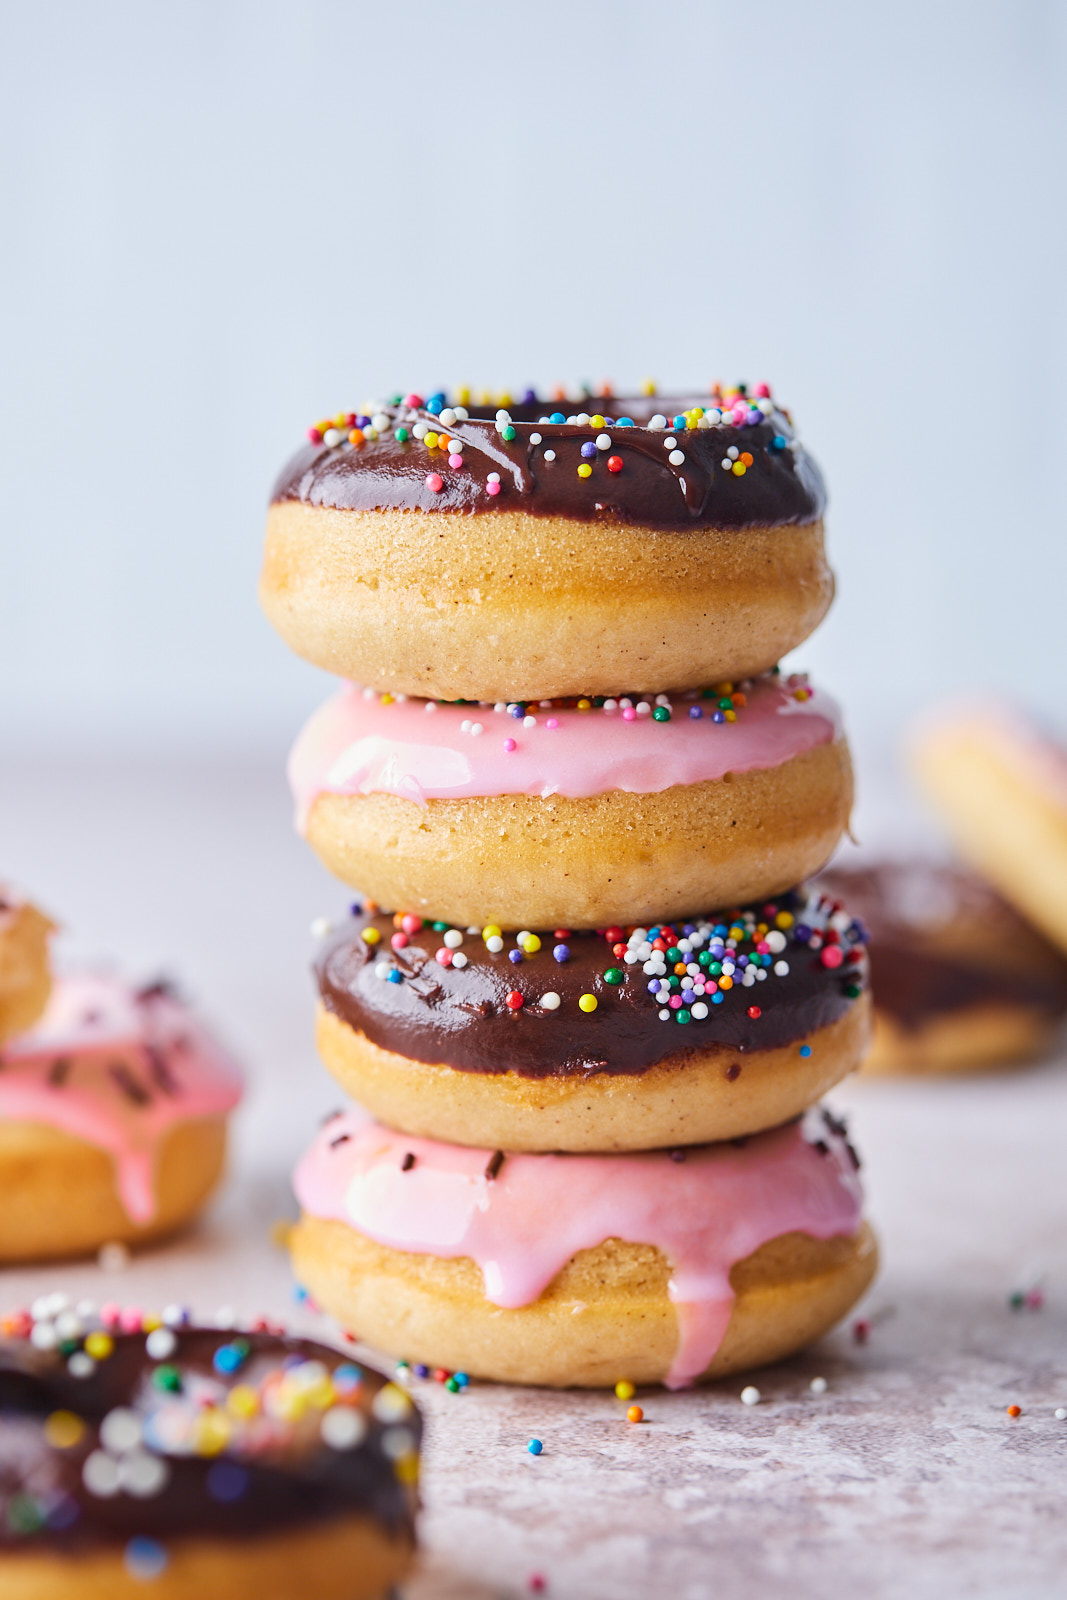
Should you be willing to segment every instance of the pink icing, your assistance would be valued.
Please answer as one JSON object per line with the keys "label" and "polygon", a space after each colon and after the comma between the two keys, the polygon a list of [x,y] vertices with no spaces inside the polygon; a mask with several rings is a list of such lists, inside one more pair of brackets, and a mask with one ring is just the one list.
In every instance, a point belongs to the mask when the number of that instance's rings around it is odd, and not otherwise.
{"label": "pink icing", "polygon": [[56,981],[44,1014],[32,1030],[8,1042],[0,1053],[0,1118],[47,1124],[107,1151],[115,1161],[118,1193],[131,1222],[150,1223],[156,1211],[154,1176],[158,1152],[169,1131],[183,1121],[228,1113],[240,1099],[242,1082],[238,1068],[193,1016],[171,994],[153,991],[140,995],[115,979],[78,975]]}
{"label": "pink icing", "polygon": [[[662,1151],[628,1155],[508,1155],[493,1180],[485,1172],[492,1153],[399,1134],[351,1110],[326,1123],[294,1173],[294,1189],[305,1213],[346,1222],[383,1245],[413,1253],[472,1258],[482,1269],[486,1298],[500,1307],[519,1308],[536,1300],[574,1254],[613,1238],[658,1246],[672,1263],[670,1294],[679,1315],[679,1345],[666,1383],[683,1388],[705,1371],[726,1334],[734,1296],[728,1277],[733,1266],[774,1237],[797,1230],[821,1239],[855,1233],[861,1220],[862,1189],[844,1139],[827,1126],[817,1108],[801,1120],[744,1142],[691,1148],[679,1163]],[[410,1152],[416,1161],[406,1172],[401,1165]]]}
{"label": "pink icing", "polygon": [[[713,723],[714,702],[676,695],[670,722],[657,722],[648,711],[635,715],[634,707],[587,710],[531,707],[532,727],[502,707],[445,704],[415,699],[387,699],[349,684],[314,713],[300,734],[290,756],[289,777],[296,800],[298,827],[303,831],[314,802],[321,793],[355,794],[388,793],[423,804],[428,799],[518,794],[580,798],[615,790],[645,794],[777,765],[840,736],[841,722],[838,705],[824,692],[806,689],[803,678],[781,679],[767,675],[746,686],[747,704],[738,710],[736,722]],[[689,708],[700,705],[701,719],[690,718]]]}

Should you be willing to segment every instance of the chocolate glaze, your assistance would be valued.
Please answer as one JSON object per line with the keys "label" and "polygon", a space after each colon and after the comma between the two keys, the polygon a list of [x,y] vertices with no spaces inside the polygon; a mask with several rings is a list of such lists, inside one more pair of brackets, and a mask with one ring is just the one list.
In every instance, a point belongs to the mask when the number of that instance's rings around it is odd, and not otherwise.
{"label": "chocolate glaze", "polygon": [[[557,937],[545,932],[540,952],[516,965],[510,959],[511,939],[499,953],[490,953],[479,935],[466,935],[462,949],[469,963],[459,971],[434,959],[443,934],[428,925],[396,953],[388,947],[395,923],[388,915],[356,912],[324,943],[314,967],[325,1007],[380,1047],[409,1059],[488,1074],[512,1071],[529,1078],[584,1076],[594,1073],[639,1074],[668,1059],[680,1063],[697,1052],[753,1052],[795,1042],[846,1014],[867,969],[859,935],[842,937],[849,955],[841,968],[827,969],[818,952],[788,935],[786,947],[773,958],[789,962],[789,974],[730,989],[722,1004],[709,1004],[709,1016],[683,1026],[659,1018],[665,1002],[648,991],[649,978],[640,962],[627,965],[599,933],[569,933],[570,960],[558,964],[552,953]],[[375,969],[384,958],[404,975],[395,983],[379,976]],[[547,991],[560,995],[559,1009],[546,1010],[538,1002]],[[577,1005],[583,994],[595,994],[599,1006],[590,1014]],[[794,896],[782,896],[775,907],[804,910]],[[361,935],[368,927],[378,930],[380,942],[369,947]],[[612,967],[626,975],[620,984],[609,983],[603,974]],[[521,994],[524,1004],[517,1011],[506,1004],[509,991]],[[743,941],[738,952],[752,952],[752,941]],[[827,901],[821,920],[839,903]],[[759,1005],[760,1016],[749,1017],[752,1005]]]}
{"label": "chocolate glaze", "polygon": [[991,1002],[1033,1008],[1053,1019],[1067,1012],[1067,960],[983,880],[960,867],[916,860],[882,862],[858,868],[839,868],[820,875],[819,884],[847,901],[869,930],[872,994],[876,1007],[888,1013],[900,1027],[916,1030],[935,1017]]}
{"label": "chocolate glaze", "polygon": [[[331,1449],[319,1435],[320,1412],[274,1426],[271,1443],[254,1451],[228,1448],[212,1456],[153,1450],[166,1464],[168,1480],[160,1492],[144,1497],[121,1491],[110,1497],[92,1494],[82,1477],[86,1459],[101,1450],[100,1425],[115,1408],[132,1407],[143,1419],[173,1399],[151,1381],[162,1363],[147,1356],[143,1334],[114,1334],[115,1348],[86,1379],[71,1375],[65,1354],[35,1350],[28,1340],[0,1344],[0,1549],[44,1547],[69,1551],[147,1536],[162,1543],[184,1536],[248,1537],[301,1524],[362,1515],[378,1521],[392,1536],[413,1538],[413,1493],[399,1482],[394,1464],[381,1447],[386,1424],[373,1414],[372,1402],[387,1380],[365,1367],[357,1405],[368,1427],[362,1442],[350,1449]],[[178,1348],[166,1363],[179,1371],[186,1396],[199,1380],[228,1392],[238,1384],[255,1386],[290,1358],[321,1363],[332,1374],[347,1358],[313,1342],[268,1334],[189,1329],[177,1331]],[[57,1411],[70,1411],[86,1425],[81,1440],[67,1449],[48,1443],[44,1420]],[[249,1343],[249,1356],[234,1374],[220,1377],[212,1365],[216,1350],[240,1337]],[[219,1495],[219,1466],[243,1486],[243,1491],[225,1498]],[[403,1421],[417,1446],[422,1424],[413,1405]],[[17,1513],[29,1503],[46,1519],[38,1526]]]}
{"label": "chocolate glaze", "polygon": [[[671,417],[695,406],[712,406],[711,398],[587,396],[580,404],[585,413],[632,417],[635,428],[544,423],[538,419],[559,409],[554,401],[512,405],[510,411],[517,437],[507,444],[495,427],[495,409],[471,407],[469,418],[444,428],[432,413],[396,405],[383,407],[393,426],[425,422],[434,430],[464,441],[464,467],[451,470],[443,453],[413,438],[401,443],[390,432],[361,446],[308,444],[288,464],[274,486],[272,499],[357,511],[410,510],[462,513],[506,511],[679,530],[807,524],[822,518],[826,495],[819,468],[796,439],[788,413],[777,408],[753,425],[653,432],[642,425],[656,412]],[[591,477],[580,479],[581,447],[603,430],[611,436],[611,450],[595,452]],[[753,455],[753,463],[741,478],[721,467],[730,446]],[[672,467],[664,441],[675,436],[685,463]],[[489,495],[486,479],[493,470],[500,475],[500,493]],[[436,494],[425,482],[430,472],[439,472],[444,486]],[[622,470],[608,471],[608,455],[622,457]],[[554,462],[544,460],[549,448],[557,453]],[[540,444],[529,442],[533,432],[543,436]]]}

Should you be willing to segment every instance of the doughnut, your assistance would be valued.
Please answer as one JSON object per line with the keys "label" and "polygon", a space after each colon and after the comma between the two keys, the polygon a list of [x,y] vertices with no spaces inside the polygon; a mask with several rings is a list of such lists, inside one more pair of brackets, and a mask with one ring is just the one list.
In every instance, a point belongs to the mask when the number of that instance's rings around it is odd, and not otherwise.
{"label": "doughnut", "polygon": [[293,650],[326,670],[382,690],[449,700],[612,694],[627,683],[650,691],[743,678],[767,670],[811,633],[830,607],[834,589],[823,546],[824,489],[818,469],[799,443],[788,416],[762,386],[693,398],[586,396],[584,409],[568,414],[532,394],[500,408],[409,394],[318,424],[274,485],[259,595],[267,616]]}
{"label": "doughnut", "polygon": [[1043,736],[1021,713],[998,705],[935,714],[914,737],[911,754],[916,776],[945,821],[960,856],[1061,949],[1067,952],[1067,748]]}
{"label": "doughnut", "polygon": [[51,987],[48,942],[55,925],[47,917],[8,886],[0,884],[0,1045],[7,1038],[28,1028],[38,1019],[46,1004]]}
{"label": "doughnut", "polygon": [[123,1600],[149,1592],[161,1600],[290,1600],[301,1594],[327,1600],[385,1597],[412,1564],[420,1421],[405,1391],[317,1343],[268,1333],[167,1326],[122,1333],[66,1308],[51,1319],[7,1318],[25,1336],[0,1343],[0,1588],[5,1600]]}
{"label": "doughnut", "polygon": [[200,1208],[222,1173],[226,1142],[226,1118],[241,1096],[241,1077],[234,1063],[164,983],[136,990],[112,978],[84,975],[58,979],[43,1016],[33,1029],[9,1041],[0,1052],[0,1184],[5,1198],[0,1214],[0,1261],[29,1261],[90,1253],[110,1241],[142,1242],[174,1231]]}
{"label": "doughnut", "polygon": [[298,1167],[293,1182],[303,1213],[289,1240],[296,1277],[340,1324],[389,1354],[500,1381],[553,1386],[607,1387],[622,1379],[677,1388],[778,1359],[827,1331],[863,1293],[874,1273],[877,1253],[873,1235],[862,1223],[858,1160],[839,1121],[822,1110],[746,1141],[628,1155],[508,1154],[409,1137],[352,1111],[327,1121]]}
{"label": "doughnut", "polygon": [[836,702],[801,676],[768,676],[675,696],[584,698],[576,703],[499,702],[482,706],[441,704],[346,686],[315,713],[298,738],[289,763],[299,828],[331,872],[378,902],[465,924],[492,919],[505,927],[594,927],[640,919],[673,917],[777,894],[825,866],[847,825],[852,801],[851,765]]}
{"label": "doughnut", "polygon": [[944,1073],[1001,1066],[1030,1060],[1049,1051],[1067,1008],[1067,959],[980,878],[959,866],[916,859],[905,861],[886,860],[861,867],[833,869],[822,875],[819,886],[846,901],[868,931],[874,1022],[873,1045],[863,1070],[880,1073]]}
{"label": "doughnut", "polygon": [[314,963],[320,998],[317,1028],[319,1053],[346,1093],[385,1122],[406,1133],[511,1150],[623,1151],[732,1138],[785,1122],[859,1065],[870,1030],[863,933],[837,900],[791,893],[774,902],[688,923],[582,933],[525,933],[505,940],[494,924],[472,934],[410,914],[394,917],[357,909],[323,941]]}

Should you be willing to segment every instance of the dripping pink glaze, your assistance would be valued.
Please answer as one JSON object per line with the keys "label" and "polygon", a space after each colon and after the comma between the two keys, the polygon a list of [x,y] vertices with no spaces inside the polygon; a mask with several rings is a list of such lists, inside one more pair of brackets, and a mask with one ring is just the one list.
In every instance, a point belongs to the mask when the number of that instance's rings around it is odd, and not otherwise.
{"label": "dripping pink glaze", "polygon": [[[32,1030],[8,1042],[0,1053],[0,1118],[46,1124],[107,1151],[114,1158],[118,1193],[131,1222],[150,1223],[156,1211],[155,1172],[158,1153],[169,1132],[179,1123],[229,1112],[240,1099],[242,1084],[239,1069],[185,1007],[167,993],[141,996],[117,980],[92,975],[58,979],[44,1014]],[[118,1081],[128,1074],[127,1081],[147,1096],[142,1105]],[[55,1063],[70,1062],[60,1075]]]}
{"label": "dripping pink glaze", "polygon": [[[314,713],[298,737],[290,757],[289,775],[297,806],[297,824],[302,832],[318,795],[388,793],[423,804],[428,799],[518,794],[580,798],[615,790],[644,794],[777,765],[841,735],[839,706],[823,691],[810,691],[808,700],[796,700],[790,681],[768,676],[753,681],[735,723],[714,724],[709,717],[715,702],[703,701],[704,716],[696,721],[687,714],[695,700],[675,696],[671,722],[657,722],[647,713],[628,722],[620,711],[530,708],[537,724],[531,727],[492,706],[452,705],[407,698],[384,705],[380,697],[349,684]],[[462,722],[483,724],[481,736],[461,731]],[[505,740],[514,740],[514,750],[504,750]]]}
{"label": "dripping pink glaze", "polygon": [[[830,1132],[816,1109],[799,1122],[753,1137],[741,1147],[728,1144],[691,1148],[681,1163],[661,1151],[631,1155],[508,1155],[492,1181],[485,1174],[492,1152],[401,1135],[354,1111],[330,1119],[294,1171],[294,1190],[305,1213],[346,1223],[384,1245],[411,1253],[475,1259],[483,1272],[485,1295],[497,1306],[516,1309],[535,1301],[575,1253],[613,1238],[658,1246],[672,1264],[670,1292],[679,1316],[679,1343],[666,1384],[675,1388],[691,1384],[707,1369],[725,1335],[734,1297],[729,1278],[732,1267],[771,1239],[795,1230],[823,1239],[855,1233],[861,1221],[862,1189],[842,1138]],[[415,1166],[401,1170],[407,1153],[415,1155]],[[825,1142],[828,1155],[813,1148],[815,1138]]]}

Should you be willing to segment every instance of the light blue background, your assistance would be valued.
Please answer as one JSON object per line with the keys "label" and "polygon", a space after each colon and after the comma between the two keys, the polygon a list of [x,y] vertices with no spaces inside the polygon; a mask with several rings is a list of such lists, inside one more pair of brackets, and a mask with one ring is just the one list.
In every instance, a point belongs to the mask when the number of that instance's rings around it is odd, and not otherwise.
{"label": "light blue background", "polygon": [[841,695],[861,736],[887,742],[917,705],[961,685],[1001,684],[1057,717],[1064,660],[1063,152],[1067,10],[1054,2],[722,4],[214,4],[4,5],[6,82],[0,108],[3,233],[0,704],[6,748],[281,751],[327,681],[289,655],[258,615],[254,595],[263,509],[273,475],[315,417],[389,389],[467,381],[501,387],[655,375],[664,386],[768,377],[829,476],[839,600],[830,620],[798,657]]}

